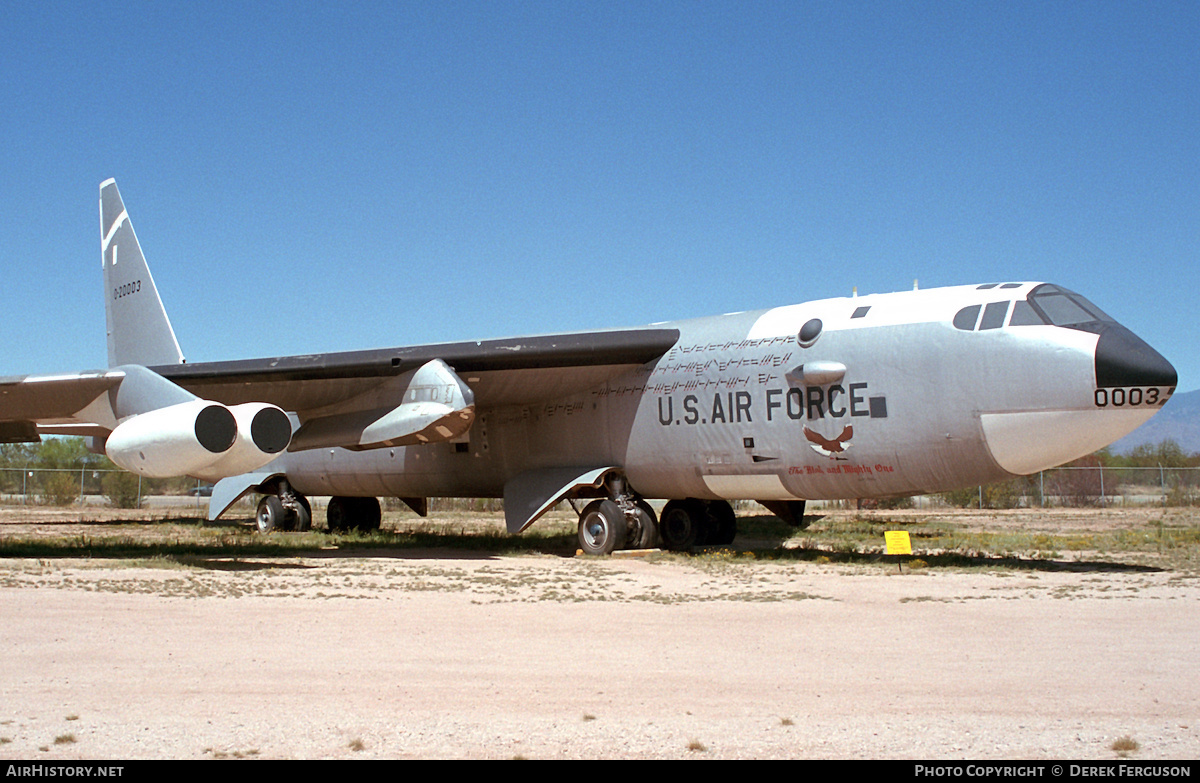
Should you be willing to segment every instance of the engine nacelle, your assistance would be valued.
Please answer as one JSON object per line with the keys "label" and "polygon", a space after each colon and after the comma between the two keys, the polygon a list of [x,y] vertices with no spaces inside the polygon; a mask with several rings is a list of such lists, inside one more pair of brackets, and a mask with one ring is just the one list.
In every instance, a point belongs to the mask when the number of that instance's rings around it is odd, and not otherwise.
{"label": "engine nacelle", "polygon": [[286,414],[276,406],[265,403],[247,403],[230,408],[218,403],[199,399],[138,414],[119,424],[108,437],[104,451],[114,463],[127,470],[149,477],[157,478],[187,475],[212,480],[252,471],[272,460],[289,445],[291,436],[291,423]]}
{"label": "engine nacelle", "polygon": [[229,408],[237,424],[237,437],[233,446],[212,464],[199,471],[188,474],[205,480],[214,481],[252,471],[268,463],[287,448],[291,441],[292,431],[291,421],[282,409],[267,403],[244,403]]}
{"label": "engine nacelle", "polygon": [[116,427],[107,438],[104,451],[114,463],[129,471],[156,478],[189,475],[215,462],[234,445],[238,434],[238,426],[233,413],[224,405],[204,400],[195,400],[153,410],[130,417]]}

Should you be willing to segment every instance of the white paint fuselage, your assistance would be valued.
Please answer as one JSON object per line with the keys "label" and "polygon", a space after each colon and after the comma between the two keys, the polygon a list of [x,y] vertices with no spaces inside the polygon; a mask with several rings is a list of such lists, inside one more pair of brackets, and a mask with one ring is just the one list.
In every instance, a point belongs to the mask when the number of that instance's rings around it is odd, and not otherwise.
{"label": "white paint fuselage", "polygon": [[[1037,283],[1004,288],[967,286],[817,301],[786,307],[657,325],[680,330],[679,341],[663,357],[584,392],[528,404],[478,408],[476,421],[462,441],[354,452],[338,448],[288,453],[266,469],[284,472],[298,492],[324,495],[501,496],[509,478],[539,468],[611,466],[622,468],[632,489],[644,497],[776,500],[873,497],[934,492],[1032,473],[1083,456],[1117,439],[1147,419],[1172,395],[1174,381],[1101,388],[1097,380],[1097,333],[1041,323],[965,329],[953,322],[963,308],[1023,300]],[[821,320],[819,334],[810,342],[797,336],[812,319]]]}

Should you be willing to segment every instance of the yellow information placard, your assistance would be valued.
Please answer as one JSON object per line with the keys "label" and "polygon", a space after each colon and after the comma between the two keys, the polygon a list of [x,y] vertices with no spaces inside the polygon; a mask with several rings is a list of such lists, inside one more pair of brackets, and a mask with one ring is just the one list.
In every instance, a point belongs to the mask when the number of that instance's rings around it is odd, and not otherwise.
{"label": "yellow information placard", "polygon": [[885,531],[885,546],[887,555],[911,555],[912,553],[910,538],[907,531]]}

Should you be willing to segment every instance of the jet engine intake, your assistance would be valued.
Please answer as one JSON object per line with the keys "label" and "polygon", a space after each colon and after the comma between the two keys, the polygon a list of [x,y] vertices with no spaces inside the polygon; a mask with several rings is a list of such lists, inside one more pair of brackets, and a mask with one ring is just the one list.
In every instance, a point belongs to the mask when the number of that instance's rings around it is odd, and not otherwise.
{"label": "jet engine intake", "polygon": [[238,475],[252,471],[268,463],[289,446],[292,433],[291,423],[286,413],[276,406],[266,403],[245,403],[229,407],[237,424],[237,438],[231,448],[210,465],[189,474],[205,480],[215,481],[225,477]]}

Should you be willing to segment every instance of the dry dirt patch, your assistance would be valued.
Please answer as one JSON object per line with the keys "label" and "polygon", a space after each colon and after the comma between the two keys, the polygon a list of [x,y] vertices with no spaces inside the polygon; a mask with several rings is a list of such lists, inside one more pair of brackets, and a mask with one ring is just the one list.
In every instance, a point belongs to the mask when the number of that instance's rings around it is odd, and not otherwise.
{"label": "dry dirt patch", "polygon": [[[401,549],[201,560],[140,567],[121,561],[34,557],[0,560],[0,595],[6,619],[0,641],[0,755],[13,758],[514,758],[641,758],[966,757],[1113,758],[1112,742],[1128,735],[1140,744],[1133,758],[1194,758],[1200,749],[1200,628],[1197,579],[1176,571],[953,569],[896,570],[864,561],[850,565],[795,560],[763,561],[722,556],[598,559],[543,555],[504,556],[474,551]],[[64,533],[97,536],[108,521]]]}

